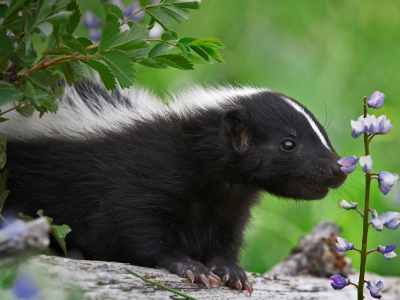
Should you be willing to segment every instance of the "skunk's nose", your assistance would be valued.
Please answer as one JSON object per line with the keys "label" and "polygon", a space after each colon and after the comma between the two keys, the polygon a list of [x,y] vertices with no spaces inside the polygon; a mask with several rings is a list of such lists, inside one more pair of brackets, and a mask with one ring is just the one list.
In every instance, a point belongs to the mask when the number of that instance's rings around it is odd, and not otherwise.
{"label": "skunk's nose", "polygon": [[331,187],[335,188],[338,187],[343,184],[347,177],[341,170],[341,165],[335,162],[334,164],[330,166],[330,173],[332,181]]}

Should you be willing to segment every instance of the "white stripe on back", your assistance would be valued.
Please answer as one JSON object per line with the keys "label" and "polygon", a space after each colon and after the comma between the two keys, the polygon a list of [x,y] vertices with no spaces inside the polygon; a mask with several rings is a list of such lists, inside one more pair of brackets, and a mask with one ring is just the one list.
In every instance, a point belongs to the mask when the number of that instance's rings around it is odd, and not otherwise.
{"label": "white stripe on back", "polygon": [[302,107],[290,99],[286,97],[283,97],[283,100],[290,105],[297,111],[302,114],[306,118],[310,125],[321,141],[324,146],[329,150],[331,151],[330,147],[329,147],[327,142],[323,135],[316,124],[310,116],[306,113]]}

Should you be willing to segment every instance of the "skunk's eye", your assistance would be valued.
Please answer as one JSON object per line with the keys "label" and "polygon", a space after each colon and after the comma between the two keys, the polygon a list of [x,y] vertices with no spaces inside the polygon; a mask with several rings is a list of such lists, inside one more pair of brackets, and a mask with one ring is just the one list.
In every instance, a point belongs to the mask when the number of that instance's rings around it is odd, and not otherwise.
{"label": "skunk's eye", "polygon": [[295,147],[295,145],[293,141],[289,140],[284,140],[281,144],[281,148],[284,150],[289,151],[293,150]]}

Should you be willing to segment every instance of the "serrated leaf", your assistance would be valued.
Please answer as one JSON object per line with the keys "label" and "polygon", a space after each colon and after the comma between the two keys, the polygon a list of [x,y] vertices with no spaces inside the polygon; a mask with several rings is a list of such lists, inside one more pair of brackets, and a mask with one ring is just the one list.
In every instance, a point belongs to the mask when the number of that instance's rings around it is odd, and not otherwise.
{"label": "serrated leaf", "polygon": [[134,49],[138,49],[147,47],[146,39],[148,36],[149,32],[146,26],[139,24],[138,25],[134,24],[130,29],[123,32],[119,33],[117,37],[110,47],[110,49],[114,49],[118,50],[129,51]]}
{"label": "serrated leaf", "polygon": [[1,62],[6,61],[7,61],[9,57],[11,57],[14,53],[14,45],[10,37],[6,35],[7,34],[2,31],[0,31],[0,54]]}
{"label": "serrated leaf", "polygon": [[47,83],[47,79],[49,75],[49,73],[44,71],[45,70],[41,70],[37,71],[33,71],[31,74],[31,78],[32,82],[45,89],[47,89],[48,84]]}
{"label": "serrated leaf", "polygon": [[22,27],[24,23],[24,18],[20,16],[14,16],[3,20],[2,27],[12,30],[20,30]]}
{"label": "serrated leaf", "polygon": [[143,7],[147,6],[148,2],[148,0],[140,0],[141,7]]}
{"label": "serrated leaf", "polygon": [[179,8],[196,9],[196,10],[200,8],[200,1],[196,0],[177,0],[172,3],[172,5]]}
{"label": "serrated leaf", "polygon": [[147,27],[149,29],[147,30],[151,30],[154,26],[156,21],[154,18],[151,18]]}
{"label": "serrated leaf", "polygon": [[208,62],[209,61],[209,57],[207,53],[199,47],[197,46],[190,46],[191,49],[198,55],[203,59]]}
{"label": "serrated leaf", "polygon": [[55,14],[51,15],[44,20],[45,21],[50,23],[54,25],[59,25],[67,23],[69,20],[69,19],[73,13],[69,11],[62,11]]}
{"label": "serrated leaf", "polygon": [[151,59],[143,59],[138,62],[138,63],[147,67],[155,68],[160,69],[164,69],[168,68],[166,66]]}
{"label": "serrated leaf", "polygon": [[18,216],[26,221],[29,221],[34,219],[33,217],[25,215],[21,212],[20,213],[19,211]]}
{"label": "serrated leaf", "polygon": [[118,21],[118,17],[110,13],[108,13],[105,22],[105,24],[102,29],[102,33],[100,39],[98,50],[100,53],[106,50],[112,46],[114,44],[115,38],[120,32],[119,27],[120,25]]}
{"label": "serrated leaf", "polygon": [[201,38],[194,40],[188,44],[190,45],[188,46],[205,46],[211,48],[224,48],[224,44],[220,41],[218,39],[210,38]]}
{"label": "serrated leaf", "polygon": [[79,61],[75,60],[74,59],[71,63],[74,73],[75,81],[83,77],[83,70],[82,66]]}
{"label": "serrated leaf", "polygon": [[107,9],[112,13],[116,15],[119,19],[124,20],[124,15],[121,9],[115,4],[110,3],[106,3],[104,4],[106,8]]}
{"label": "serrated leaf", "polygon": [[179,54],[166,54],[153,58],[154,61],[182,70],[193,70],[193,64],[189,61],[183,56]]}
{"label": "serrated leaf", "polygon": [[21,86],[19,89],[19,91],[21,91],[30,103],[34,105],[35,106],[40,106],[41,104],[42,103],[37,101],[35,91],[32,85],[29,81],[27,81],[25,86]]}
{"label": "serrated leaf", "polygon": [[26,54],[25,47],[21,47],[17,50],[16,57],[15,55],[13,59],[17,59],[17,58],[28,64],[34,62],[37,58],[37,53],[34,47],[33,48],[33,44],[31,44],[30,50],[28,55]]}
{"label": "serrated leaf", "polygon": [[29,103],[27,103],[22,106],[17,108],[16,111],[20,114],[25,117],[29,117],[32,116],[35,110],[34,106]]}
{"label": "serrated leaf", "polygon": [[10,84],[3,81],[0,81],[0,106],[13,102],[17,102],[21,100],[22,98],[22,93],[17,90]]}
{"label": "serrated leaf", "polygon": [[98,72],[103,83],[107,90],[115,91],[116,87],[116,83],[114,74],[112,72],[107,66],[100,62],[95,60],[89,60],[85,61],[81,61],[84,63],[88,65]]}
{"label": "serrated leaf", "polygon": [[218,62],[223,63],[224,63],[224,61],[220,55],[215,49],[203,46],[200,47],[211,57]]}
{"label": "serrated leaf", "polygon": [[51,225],[51,232],[53,236],[56,240],[62,249],[66,256],[67,254],[67,252],[65,238],[68,233],[72,231],[71,230],[69,226],[64,224],[60,226],[56,225]]}
{"label": "serrated leaf", "polygon": [[167,41],[171,40],[172,37],[171,36],[169,33],[170,32],[166,32],[162,34],[161,37],[162,40]]}
{"label": "serrated leaf", "polygon": [[189,58],[187,56],[187,52],[185,47],[180,43],[178,43],[180,42],[176,43],[176,46],[180,49],[182,53],[185,57],[185,58]]}
{"label": "serrated leaf", "polygon": [[63,43],[66,45],[79,53],[84,55],[87,56],[87,51],[85,47],[76,39],[71,35],[70,35],[67,34],[62,36]]}
{"label": "serrated leaf", "polygon": [[4,22],[5,21],[6,21],[8,17],[9,17],[15,13],[18,13],[19,9],[20,11],[23,6],[24,6],[25,2],[28,2],[25,0],[26,1],[16,0],[11,0],[6,14]]}
{"label": "serrated leaf", "polygon": [[188,20],[190,15],[188,11],[184,9],[179,8],[172,6],[162,6],[163,11],[164,10],[173,18],[180,24],[185,21]]}
{"label": "serrated leaf", "polygon": [[54,90],[54,94],[53,94],[55,98],[58,98],[63,96],[64,92],[64,88],[60,87],[58,87]]}
{"label": "serrated leaf", "polygon": [[52,10],[52,6],[55,4],[56,0],[38,0],[36,3],[36,9],[35,22],[38,24],[45,20]]}
{"label": "serrated leaf", "polygon": [[93,44],[88,38],[82,37],[77,38],[77,40],[85,47],[91,46]]}
{"label": "serrated leaf", "polygon": [[190,44],[192,42],[198,39],[197,37],[186,37],[182,38],[178,41],[182,44],[185,45],[185,46]]}
{"label": "serrated leaf", "polygon": [[36,27],[40,30],[40,33],[42,41],[43,41],[51,34],[53,30],[53,26],[52,24],[48,22],[45,22],[40,24]]}
{"label": "serrated leaf", "polygon": [[149,53],[148,56],[150,58],[157,56],[161,54],[169,51],[175,48],[174,46],[166,43],[159,43],[154,46]]}
{"label": "serrated leaf", "polygon": [[35,91],[36,97],[37,102],[41,102],[41,106],[38,110],[42,112],[46,112],[47,110],[53,113],[54,113],[58,110],[58,106],[57,105],[54,101],[53,96],[48,93],[44,91],[36,89]]}
{"label": "serrated leaf", "polygon": [[[67,4],[69,4],[71,0],[56,0],[56,3],[54,7],[53,12],[58,10],[67,6],[68,8]],[[68,9],[68,11],[71,9],[66,8],[67,11]]]}
{"label": "serrated leaf", "polygon": [[67,31],[70,35],[71,34],[75,31],[76,28],[79,24],[81,18],[81,14],[78,6],[75,0],[73,0],[66,6],[66,10],[69,11],[73,12],[72,16],[70,17],[69,21],[66,26]]}
{"label": "serrated leaf", "polygon": [[171,20],[169,14],[159,7],[149,7],[151,8],[147,8],[146,11],[153,19],[159,23],[164,30],[169,31],[169,29],[171,25]]}
{"label": "serrated leaf", "polygon": [[146,48],[139,49],[135,50],[128,51],[123,54],[127,55],[131,60],[137,61],[136,60],[144,57],[148,54],[151,49],[151,45],[149,44],[147,44]]}
{"label": "serrated leaf", "polygon": [[102,54],[102,58],[105,62],[110,68],[113,72],[117,79],[122,89],[123,88],[127,88],[133,85],[136,76],[136,72],[133,65],[132,61],[124,54],[120,52],[114,51],[107,51]]}
{"label": "serrated leaf", "polygon": [[7,147],[7,139],[4,135],[0,135],[0,145],[5,151]]}
{"label": "serrated leaf", "polygon": [[31,13],[28,12],[27,7],[24,8],[25,28],[25,32],[30,32],[31,28],[32,29],[34,22],[33,18]]}
{"label": "serrated leaf", "polygon": [[64,64],[62,64],[62,70],[66,80],[69,86],[73,86],[71,85],[75,82],[75,78],[73,69],[70,61],[68,61]]}
{"label": "serrated leaf", "polygon": [[48,50],[45,50],[43,53],[43,55],[71,55],[73,54],[71,50],[69,48],[63,47],[59,47],[57,48],[52,49]]}

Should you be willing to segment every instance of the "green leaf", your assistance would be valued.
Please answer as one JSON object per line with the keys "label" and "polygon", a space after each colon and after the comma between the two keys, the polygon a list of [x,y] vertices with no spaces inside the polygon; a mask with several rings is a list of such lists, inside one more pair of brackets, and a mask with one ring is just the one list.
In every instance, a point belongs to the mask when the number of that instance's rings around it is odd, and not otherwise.
{"label": "green leaf", "polygon": [[120,31],[119,27],[120,25],[118,21],[118,17],[110,13],[108,13],[106,17],[105,24],[102,29],[102,32],[99,44],[98,49],[100,53],[103,52],[109,48],[114,44],[115,38],[115,37],[119,35]]}
{"label": "green leaf", "polygon": [[29,32],[32,29],[34,22],[32,15],[27,9],[27,7],[25,7],[24,10],[25,26],[25,32]]}
{"label": "green leaf", "polygon": [[88,38],[82,37],[80,37],[76,39],[85,47],[85,48],[92,45],[93,44]]}
{"label": "green leaf", "polygon": [[147,43],[147,44],[146,48],[142,48],[142,49],[128,51],[123,54],[127,55],[131,60],[137,61],[136,60],[146,56],[149,52],[151,49],[151,45]]}
{"label": "green leaf", "polygon": [[31,44],[30,51],[27,52],[29,53],[27,56],[26,52],[25,47],[20,47],[17,51],[16,56],[14,56],[11,60],[15,59],[19,59],[28,64],[34,62],[37,58],[37,53],[34,47],[33,48],[33,44]]}
{"label": "green leaf", "polygon": [[72,65],[70,61],[68,61],[64,64],[62,64],[62,70],[64,74],[66,80],[69,86],[73,86],[72,85],[75,81],[75,77],[73,67],[72,69]]}
{"label": "green leaf", "polygon": [[124,20],[124,15],[121,9],[115,4],[110,3],[106,3],[104,4],[106,8],[106,9],[110,10],[108,11],[116,15],[119,19]]}
{"label": "green leaf", "polygon": [[66,10],[69,11],[73,12],[72,16],[70,17],[69,21],[66,26],[67,31],[70,35],[71,34],[75,31],[76,28],[79,24],[81,18],[81,14],[78,6],[75,0],[73,0],[66,6]]}
{"label": "green leaf", "polygon": [[26,104],[22,106],[17,108],[16,111],[20,114],[25,117],[29,117],[33,115],[34,111],[35,111],[34,106],[33,107],[30,103],[26,103]]}
{"label": "green leaf", "polygon": [[198,39],[197,37],[186,37],[182,38],[178,41],[182,44],[185,45],[185,46],[190,44],[192,42]]}
{"label": "green leaf", "polygon": [[53,12],[58,10],[67,6],[66,10],[70,11],[69,10],[67,4],[69,4],[71,0],[57,0],[53,10]]}
{"label": "green leaf", "polygon": [[196,10],[200,8],[200,1],[198,0],[177,0],[176,2],[175,0],[173,4],[172,2],[172,5],[179,8],[196,9]]}
{"label": "green leaf", "polygon": [[149,53],[148,56],[150,58],[157,56],[161,54],[169,51],[175,48],[174,46],[166,43],[159,43],[154,46]]}
{"label": "green leaf", "polygon": [[[6,21],[8,17],[12,16],[14,14],[18,13],[27,1],[15,0],[11,0],[10,3],[8,10],[5,17],[4,21]],[[3,24],[4,26],[4,23]]]}
{"label": "green leaf", "polygon": [[75,81],[83,77],[83,70],[82,66],[79,61],[75,60],[74,59],[71,63],[74,73]]}
{"label": "green leaf", "polygon": [[76,39],[71,35],[66,34],[62,36],[63,43],[66,45],[79,53],[84,55],[87,56],[87,52],[85,47]]}
{"label": "green leaf", "polygon": [[190,45],[188,46],[205,46],[211,48],[224,48],[224,44],[220,41],[218,39],[210,38],[201,38],[194,40],[188,44]]}
{"label": "green leaf", "polygon": [[0,18],[4,18],[6,15],[8,8],[9,7],[5,4],[4,3],[0,4]]}
{"label": "green leaf", "polygon": [[96,60],[90,59],[92,60],[82,61],[82,62],[88,65],[98,72],[107,90],[115,91],[116,87],[116,83],[114,74],[112,72],[107,66],[100,62]]}
{"label": "green leaf", "polygon": [[182,70],[193,70],[193,64],[189,61],[183,56],[179,54],[166,54],[153,58],[154,61]]}
{"label": "green leaf", "polygon": [[41,39],[43,41],[51,34],[53,30],[53,26],[52,24],[48,22],[44,22],[37,26],[37,27],[40,31]]}
{"label": "green leaf", "polygon": [[48,73],[43,70],[38,70],[40,71],[33,71],[31,74],[31,78],[32,82],[45,89],[47,89],[48,84],[47,83],[47,78],[49,75]]}
{"label": "green leaf", "polygon": [[211,57],[218,62],[223,63],[224,63],[224,61],[220,55],[215,49],[203,46],[200,47]]}
{"label": "green leaf", "polygon": [[9,119],[1,117],[0,118],[0,123],[4,122],[8,120],[9,120]]}
{"label": "green leaf", "polygon": [[147,47],[146,39],[149,33],[147,27],[141,24],[133,24],[130,29],[120,33],[110,47],[110,49],[114,49],[126,51]]}
{"label": "green leaf", "polygon": [[20,30],[22,27],[24,23],[24,18],[20,16],[14,16],[3,20],[2,27],[4,27],[11,30]]}
{"label": "green leaf", "polygon": [[190,15],[188,11],[184,9],[179,8],[172,6],[163,6],[162,9],[164,10],[173,18],[180,24],[185,21],[188,20]]}
{"label": "green leaf", "polygon": [[57,87],[55,90],[53,96],[54,94],[54,98],[58,98],[62,96],[63,96],[64,92],[64,88],[60,87]]}
{"label": "green leaf", "polygon": [[14,45],[10,37],[6,35],[7,34],[2,31],[0,31],[0,53],[1,61],[7,60],[10,57],[14,54]]}
{"label": "green leaf", "polygon": [[0,145],[5,151],[7,147],[7,139],[4,135],[0,135]]}
{"label": "green leaf", "polygon": [[27,81],[25,86],[21,86],[19,89],[19,91],[21,91],[30,103],[34,105],[35,107],[37,106],[41,106],[42,103],[37,100],[36,97],[35,91],[32,85],[29,81]]}
{"label": "green leaf", "polygon": [[147,6],[148,2],[148,0],[140,0],[141,7],[143,7]]}
{"label": "green leaf", "polygon": [[45,50],[43,53],[43,55],[71,55],[73,54],[71,50],[68,48],[62,46],[60,47],[48,50]]}
{"label": "green leaf", "polygon": [[197,46],[190,46],[191,49],[203,59],[208,62],[209,60],[209,58],[206,52],[199,47]]}
{"label": "green leaf", "polygon": [[0,106],[2,106],[8,103],[21,101],[22,97],[22,93],[21,93],[17,90],[10,84],[3,81],[0,81]]}
{"label": "green leaf", "polygon": [[6,163],[7,157],[7,155],[5,151],[4,150],[0,150],[0,169],[3,169]]}
{"label": "green leaf", "polygon": [[42,104],[39,110],[39,111],[43,112],[50,111],[51,113],[55,113],[58,109],[58,107],[53,98],[52,95],[47,92],[41,90],[35,89],[35,91],[37,102],[41,102]]}
{"label": "green leaf", "polygon": [[171,20],[169,15],[164,10],[159,7],[151,7],[146,9],[146,12],[162,26],[164,30],[169,31],[169,29],[171,25]]}
{"label": "green leaf", "polygon": [[163,69],[167,68],[166,66],[151,59],[141,59],[143,60],[139,61],[139,64],[141,64],[147,67],[157,68],[159,69]]}
{"label": "green leaf", "polygon": [[181,50],[182,54],[186,57],[184,58],[188,58],[187,56],[187,52],[185,47],[179,42],[175,44],[177,45],[177,47]]}
{"label": "green leaf", "polygon": [[35,22],[38,24],[45,20],[52,10],[52,7],[56,1],[57,0],[38,0],[36,3],[36,9]]}
{"label": "green leaf", "polygon": [[127,88],[133,85],[136,76],[136,72],[133,65],[132,61],[124,54],[120,52],[116,51],[109,51],[102,54],[102,58],[105,62],[110,68],[113,72],[117,79],[122,89],[123,88]]}
{"label": "green leaf", "polygon": [[33,217],[25,215],[21,212],[20,213],[19,211],[18,216],[26,221],[34,220],[33,219]]}
{"label": "green leaf", "polygon": [[171,36],[169,33],[170,32],[166,32],[162,34],[161,37],[162,40],[167,41],[171,40],[172,37]]}
{"label": "green leaf", "polygon": [[151,30],[154,26],[156,21],[154,18],[151,18],[147,27],[149,29],[147,30]]}
{"label": "green leaf", "polygon": [[54,25],[58,25],[67,23],[69,20],[69,19],[73,13],[74,12],[68,11],[62,11],[48,17],[43,21],[45,21],[49,22]]}
{"label": "green leaf", "polygon": [[71,231],[70,227],[64,224],[60,226],[55,225],[51,225],[51,232],[53,236],[56,240],[62,249],[65,255],[67,255],[67,252],[65,238],[66,234],[70,232]]}

